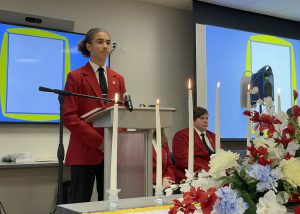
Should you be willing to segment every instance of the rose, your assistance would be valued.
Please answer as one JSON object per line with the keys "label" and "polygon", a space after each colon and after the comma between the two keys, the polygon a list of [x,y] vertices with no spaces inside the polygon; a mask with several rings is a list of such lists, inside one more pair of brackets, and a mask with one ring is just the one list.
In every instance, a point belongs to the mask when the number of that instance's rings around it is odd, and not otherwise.
{"label": "rose", "polygon": [[287,181],[294,187],[300,186],[300,172],[299,174],[300,168],[300,159],[292,157],[288,160],[284,159],[281,161],[279,166],[281,169],[284,176],[284,179]]}
{"label": "rose", "polygon": [[215,154],[211,155],[211,159],[209,163],[210,168],[209,173],[215,179],[220,177],[221,176],[225,175],[225,169],[227,169],[237,165],[237,161],[239,158],[239,154],[231,152],[232,151],[225,151],[221,149]]}

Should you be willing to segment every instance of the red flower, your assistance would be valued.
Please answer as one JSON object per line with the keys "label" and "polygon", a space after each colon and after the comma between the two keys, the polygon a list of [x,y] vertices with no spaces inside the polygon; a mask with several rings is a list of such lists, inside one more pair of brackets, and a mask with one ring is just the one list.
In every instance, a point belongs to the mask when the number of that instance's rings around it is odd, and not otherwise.
{"label": "red flower", "polygon": [[288,153],[287,152],[284,156],[284,159],[288,160],[292,157],[294,156],[292,156]]}
{"label": "red flower", "polygon": [[261,165],[266,166],[266,165],[270,165],[273,161],[272,159],[268,160],[267,161],[266,157],[261,156],[259,157],[257,162]]}
{"label": "red flower", "polygon": [[294,118],[297,119],[300,115],[300,107],[296,105],[294,105],[293,108]]}
{"label": "red flower", "polygon": [[217,188],[211,188],[206,191],[208,192],[206,192],[200,188],[200,187],[196,189],[196,188],[192,186],[189,191],[184,193],[183,196],[183,201],[181,202],[178,200],[173,200],[174,206],[169,210],[169,214],[174,214],[179,210],[184,213],[186,214],[193,213],[195,212],[196,208],[194,204],[196,202],[201,204],[201,208],[204,214],[210,214],[213,208],[213,206],[216,200],[217,200],[217,196],[215,195],[216,189]]}
{"label": "red flower", "polygon": [[200,200],[201,206],[201,208],[204,214],[210,214],[213,208],[213,206],[218,197],[215,195],[216,189],[217,188],[209,188],[206,193],[204,190],[202,194],[203,196],[201,202]]}
{"label": "red flower", "polygon": [[259,148],[255,148],[255,147],[252,143],[251,147],[247,147],[247,148],[250,152],[250,156],[252,157],[254,162],[258,162],[260,164],[266,166],[264,165],[269,165],[274,161],[271,159],[267,159],[268,153],[268,149],[261,146]]}
{"label": "red flower", "polygon": [[296,100],[298,96],[298,92],[295,90],[293,90],[293,94],[294,100]]}
{"label": "red flower", "polygon": [[242,113],[245,115],[250,117],[251,115],[251,111],[247,110],[246,110]]}

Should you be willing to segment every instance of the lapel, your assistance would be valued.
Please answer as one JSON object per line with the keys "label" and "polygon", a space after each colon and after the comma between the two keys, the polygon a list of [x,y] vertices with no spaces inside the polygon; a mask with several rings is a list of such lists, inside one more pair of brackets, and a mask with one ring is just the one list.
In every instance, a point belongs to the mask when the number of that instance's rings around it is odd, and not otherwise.
{"label": "lapel", "polygon": [[[82,72],[85,79],[88,83],[92,89],[96,97],[102,97],[102,93],[100,89],[99,83],[94,71],[89,62],[87,62],[85,66],[83,68],[83,72]],[[103,101],[99,101],[102,103],[103,103]]]}
{"label": "lapel", "polygon": [[198,149],[199,147],[200,149],[202,144],[198,142],[202,142],[201,138],[200,137],[194,127],[194,146],[197,145]]}
{"label": "lapel", "polygon": [[107,70],[107,75],[108,91],[108,98],[113,99],[114,99],[115,93],[119,91],[116,91],[115,87],[117,83],[116,75],[111,69],[107,67],[106,72]]}
{"label": "lapel", "polygon": [[213,136],[207,131],[206,130],[206,134],[210,142],[214,149],[215,151],[215,140]]}
{"label": "lapel", "polygon": [[[202,149],[203,150],[207,151],[207,150],[204,145],[201,138],[200,137],[195,129],[194,130],[194,144],[197,144],[197,147]],[[213,136],[206,130],[206,135],[209,141],[213,147],[215,151],[215,140]]]}

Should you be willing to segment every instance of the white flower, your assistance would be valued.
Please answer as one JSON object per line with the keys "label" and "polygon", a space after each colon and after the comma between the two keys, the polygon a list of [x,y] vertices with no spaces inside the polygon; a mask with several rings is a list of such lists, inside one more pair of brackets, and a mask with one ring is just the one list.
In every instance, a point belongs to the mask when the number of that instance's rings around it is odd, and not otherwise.
{"label": "white flower", "polygon": [[259,202],[256,207],[257,207],[257,209],[256,213],[259,214],[283,214],[287,213],[287,208],[277,202],[275,193],[273,192],[275,191],[269,190],[264,196],[259,199]]}
{"label": "white flower", "polygon": [[190,189],[190,184],[188,183],[184,183],[179,185],[181,193],[182,192],[188,192]]}
{"label": "white flower", "polygon": [[232,151],[225,151],[221,149],[215,154],[211,155],[211,159],[209,163],[210,168],[209,170],[209,174],[215,179],[220,177],[221,176],[225,175],[225,169],[227,169],[237,165],[237,161],[239,158],[239,154],[231,152]]}
{"label": "white flower", "polygon": [[217,188],[221,186],[222,182],[223,181],[217,181],[210,176],[209,173],[204,170],[202,170],[202,171],[198,173],[198,176],[196,180],[192,181],[191,186],[193,186],[197,189],[199,187],[205,191],[206,191],[210,188],[213,187]]}
{"label": "white flower", "polygon": [[271,164],[272,166],[279,165],[280,161],[284,158],[284,152],[285,152],[284,148],[282,144],[277,145],[279,146],[273,148],[269,150],[269,154],[268,157],[273,160],[272,164]]}
{"label": "white flower", "polygon": [[284,176],[284,179],[287,181],[294,187],[300,186],[300,158],[295,158],[293,157],[288,160],[284,159],[281,161],[279,166],[281,169]]}
{"label": "white flower", "polygon": [[263,100],[262,99],[258,99],[257,102],[260,106],[261,105],[263,104]]}
{"label": "white flower", "polygon": [[261,146],[268,149],[268,151],[269,151],[276,147],[278,145],[274,142],[276,141],[272,138],[264,138],[264,136],[260,136],[256,138],[253,141],[254,146],[257,148],[259,148]]}
{"label": "white flower", "polygon": [[171,186],[170,188],[166,188],[165,190],[166,194],[166,196],[169,196],[173,194],[173,189]]}
{"label": "white flower", "polygon": [[290,196],[287,192],[283,191],[279,191],[277,195],[276,196],[277,200],[280,204],[284,204],[287,203]]}
{"label": "white flower", "polygon": [[187,169],[185,169],[186,182],[185,180],[186,183],[192,181],[194,179],[195,173],[193,172],[191,172]]}
{"label": "white flower", "polygon": [[289,143],[286,149],[286,153],[288,153],[292,156],[295,156],[296,151],[300,148],[300,146],[297,142],[293,141]]}
{"label": "white flower", "polygon": [[271,97],[266,97],[265,99],[264,97],[264,102],[266,107],[271,108],[273,107],[273,101]]}

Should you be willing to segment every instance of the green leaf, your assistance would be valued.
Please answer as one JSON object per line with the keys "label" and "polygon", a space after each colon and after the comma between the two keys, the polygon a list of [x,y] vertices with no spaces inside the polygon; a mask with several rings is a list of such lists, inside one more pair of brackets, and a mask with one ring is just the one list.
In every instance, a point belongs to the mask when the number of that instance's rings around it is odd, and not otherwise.
{"label": "green leaf", "polygon": [[255,214],[256,212],[256,206],[255,204],[250,197],[249,194],[244,192],[243,194],[242,192],[240,196],[244,199],[243,200],[248,203],[249,208],[245,211],[245,214]]}

